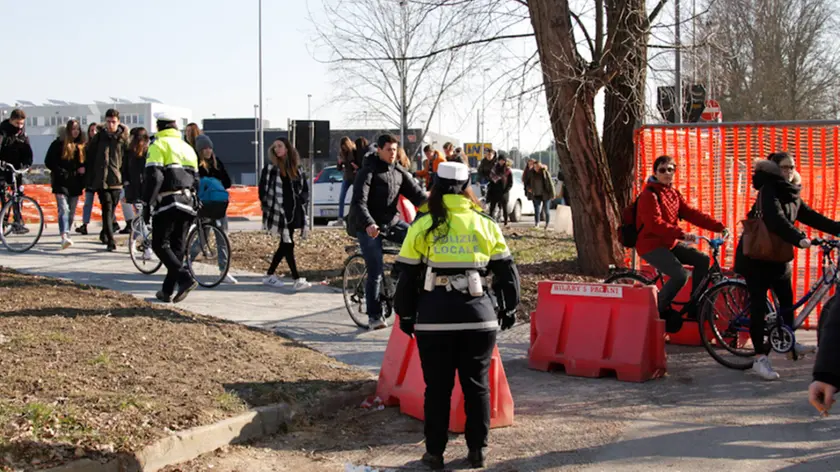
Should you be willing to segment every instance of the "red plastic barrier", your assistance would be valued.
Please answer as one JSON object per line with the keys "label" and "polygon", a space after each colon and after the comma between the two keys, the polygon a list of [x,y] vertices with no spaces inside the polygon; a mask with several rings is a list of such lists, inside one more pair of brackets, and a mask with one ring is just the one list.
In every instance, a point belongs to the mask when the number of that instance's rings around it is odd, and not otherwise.
{"label": "red plastic barrier", "polygon": [[[388,406],[400,405],[400,412],[424,421],[424,404],[425,384],[416,343],[416,338],[408,336],[398,328],[398,322],[394,322],[379,377],[376,395]],[[494,348],[489,371],[491,415],[491,429],[513,425],[514,413],[514,404],[498,349]],[[464,432],[466,417],[464,407],[464,397],[457,374],[450,404],[451,410],[449,428],[450,432],[459,433]]]}
{"label": "red plastic barrier", "polygon": [[666,358],[664,344],[665,324],[658,317],[655,286],[633,287],[620,285],[588,284],[544,281],[539,283],[537,309],[531,316],[531,336],[529,352],[529,368],[546,371],[561,364],[568,375],[588,377],[601,377],[612,371],[622,381],[642,382],[662,376],[666,371]]}

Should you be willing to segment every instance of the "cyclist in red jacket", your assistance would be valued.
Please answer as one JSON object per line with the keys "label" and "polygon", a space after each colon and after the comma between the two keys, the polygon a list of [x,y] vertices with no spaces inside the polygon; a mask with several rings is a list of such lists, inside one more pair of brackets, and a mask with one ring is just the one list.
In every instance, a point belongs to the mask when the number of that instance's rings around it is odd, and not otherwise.
{"label": "cyclist in red jacket", "polygon": [[[689,206],[682,195],[673,185],[677,165],[672,157],[664,155],[657,158],[653,167],[654,175],[649,178],[648,182],[638,200],[636,224],[639,230],[636,248],[640,257],[669,278],[658,294],[658,304],[661,318],[666,320],[666,331],[675,332],[681,328],[682,320],[678,312],[671,308],[672,301],[687,282],[688,272],[682,264],[694,266],[692,276],[692,292],[696,291],[700,283],[708,274],[710,263],[710,257],[685,243],[696,242],[698,236],[684,231],[678,226],[679,220],[683,219],[696,226],[710,231],[721,233],[726,231],[724,224],[705,214]],[[689,317],[696,318],[696,313],[690,310]]]}

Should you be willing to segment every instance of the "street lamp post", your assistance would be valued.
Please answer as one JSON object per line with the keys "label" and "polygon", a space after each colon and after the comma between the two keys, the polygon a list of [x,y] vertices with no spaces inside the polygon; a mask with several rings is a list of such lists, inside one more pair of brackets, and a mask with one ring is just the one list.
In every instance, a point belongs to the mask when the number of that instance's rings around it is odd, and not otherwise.
{"label": "street lamp post", "polygon": [[257,167],[258,173],[264,162],[264,151],[263,106],[263,71],[262,62],[263,58],[262,49],[262,1],[258,0],[258,36],[259,72],[259,120],[258,125],[259,133],[257,141],[258,141],[258,163]]}
{"label": "street lamp post", "polygon": [[258,109],[260,108],[258,104],[254,104],[254,119],[255,117],[254,126],[255,136],[254,140],[255,152],[255,183],[258,182],[261,167],[260,166],[260,153],[259,124],[259,120]]}
{"label": "street lamp post", "polygon": [[407,28],[406,24],[407,22],[406,12],[407,0],[400,0],[402,28],[401,29],[403,36],[401,40],[401,56],[400,79],[400,93],[401,97],[400,112],[400,142],[401,146],[405,147],[405,142],[407,131],[407,112],[406,108],[407,96],[407,70],[406,65],[407,45],[408,39],[406,34]]}

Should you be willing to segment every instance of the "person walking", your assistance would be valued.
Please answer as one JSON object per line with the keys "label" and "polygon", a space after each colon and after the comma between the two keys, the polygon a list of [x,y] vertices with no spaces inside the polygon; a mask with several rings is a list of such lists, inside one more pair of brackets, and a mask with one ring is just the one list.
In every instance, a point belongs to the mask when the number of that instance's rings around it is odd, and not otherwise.
{"label": "person walking", "polygon": [[[232,186],[232,181],[222,162],[215,154],[213,143],[209,136],[203,134],[196,137],[195,148],[198,154],[200,185],[199,195],[203,205],[202,210],[208,212],[207,216],[212,219],[211,223],[227,234],[229,230],[228,220],[226,213],[229,201],[228,189]],[[229,256],[223,249],[227,248],[223,241],[217,240],[219,269],[223,270]],[[224,277],[223,281],[230,284],[238,284],[237,280],[229,271]],[[190,249],[190,256],[194,258],[197,253],[192,252],[201,249],[197,246]],[[216,233],[217,239],[222,237]]]}
{"label": "person walking", "polygon": [[541,215],[544,216],[545,225],[545,229],[548,229],[550,222],[550,202],[554,199],[556,190],[553,180],[548,170],[548,167],[540,163],[535,163],[530,177],[531,191],[535,212],[535,227],[539,227],[541,220]]}
{"label": "person walking", "polygon": [[[700,228],[719,233],[726,233],[726,228],[724,224],[688,205],[681,193],[674,186],[676,163],[672,157],[663,154],[654,161],[653,169],[654,175],[649,178],[637,202],[636,225],[639,230],[636,250],[642,259],[669,278],[658,294],[658,307],[661,319],[666,320],[666,332],[673,333],[679,331],[683,323],[682,316],[671,307],[673,299],[686,284],[689,275],[683,264],[692,266],[692,293],[696,292],[708,273],[710,264],[709,256],[685,244],[697,242],[696,234],[686,232],[678,226],[681,219]],[[688,317],[696,320],[696,307],[688,307]]]}
{"label": "person walking", "polygon": [[[84,193],[85,199],[83,207],[83,224],[76,228],[75,232],[81,235],[87,235],[89,231],[87,227],[91,219],[94,202],[96,195],[95,190],[92,189],[90,185],[93,172],[87,172],[84,177],[85,187]],[[97,133],[98,127],[98,123],[94,122],[88,125],[86,136],[86,154],[89,154],[90,148],[90,144]]]}
{"label": "person walking", "polygon": [[263,229],[280,236],[280,242],[271,262],[263,282],[267,286],[280,287],[285,284],[274,274],[284,257],[289,266],[294,283],[293,289],[298,291],[310,288],[312,284],[299,275],[294,252],[295,245],[293,234],[295,229],[301,229],[303,240],[308,237],[306,210],[310,196],[308,182],[300,167],[300,159],[297,151],[286,138],[277,138],[269,149],[269,161],[262,171],[259,183],[258,191],[263,213]]}
{"label": "person walking", "polygon": [[395,135],[383,134],[377,140],[377,150],[368,154],[365,158],[364,166],[357,176],[354,183],[348,232],[357,236],[367,269],[365,296],[369,320],[369,329],[373,330],[384,329],[388,325],[382,317],[381,304],[379,300],[380,289],[383,272],[383,259],[382,242],[384,238],[397,243],[402,243],[409,225],[401,220],[398,208],[400,195],[404,196],[417,207],[426,200],[426,194],[406,170],[396,164],[399,142]]}
{"label": "person walking", "polygon": [[[131,140],[125,157],[123,161],[123,188],[124,200],[123,204],[131,207],[135,218],[142,218],[142,202],[145,168],[150,139],[147,130],[143,127],[137,127],[130,131]],[[152,259],[153,253],[152,248],[143,242],[144,249],[142,258],[147,261]],[[134,229],[133,221],[125,224],[130,233]]]}
{"label": "person walking", "polygon": [[[761,219],[768,231],[795,248],[807,249],[812,244],[805,233],[794,226],[796,221],[828,234],[840,235],[840,224],[818,213],[801,199],[801,178],[797,172],[794,158],[786,152],[771,153],[767,159],[757,162],[753,176],[753,186],[759,193],[747,216],[751,219]],[[791,263],[775,260],[765,260],[746,255],[743,236],[736,249],[735,271],[744,277],[750,296],[750,336],[757,354],[751,370],[764,380],[777,380],[780,376],[773,369],[768,355],[771,348],[765,337],[766,296],[768,291],[772,289],[779,301],[778,311],[782,313],[785,325],[792,327],[794,315],[792,308],[794,299],[792,283]],[[793,348],[799,357],[816,351],[813,347],[796,343]]]}
{"label": "person walking", "polygon": [[120,113],[114,109],[108,109],[106,113],[106,124],[100,128],[88,146],[87,155],[89,167],[88,172],[92,173],[90,185],[97,193],[102,209],[102,224],[103,228],[100,234],[100,241],[107,245],[108,251],[116,251],[116,244],[114,238],[115,224],[115,209],[119,203],[122,186],[122,163],[129,146],[129,129],[124,125],[120,123]]}
{"label": "person walking", "polygon": [[497,154],[491,147],[485,148],[483,158],[478,166],[477,171],[481,183],[486,183],[490,181],[490,176],[493,169],[497,162]]}
{"label": "person walking", "polygon": [[343,178],[339,194],[339,201],[338,220],[334,223],[331,222],[331,226],[339,225],[344,225],[345,205],[348,190],[353,184],[355,177],[360,165],[355,159],[356,149],[356,144],[348,137],[346,136],[341,138],[339,156],[337,168],[343,172]]}
{"label": "person walking", "polygon": [[[520,282],[519,275],[501,230],[496,222],[474,208],[478,203],[470,186],[470,170],[465,164],[446,162],[438,167],[438,177],[428,201],[428,212],[416,220],[409,229],[396,262],[400,272],[394,299],[400,330],[416,338],[426,388],[424,404],[426,450],[422,462],[434,470],[443,470],[450,415],[450,405],[456,370],[464,393],[466,418],[465,437],[469,451],[468,462],[474,468],[484,467],[490,424],[490,391],[488,373],[499,327],[506,330],[514,325],[516,309],[520,300]],[[492,287],[498,306],[497,311],[489,293],[488,274],[492,274]]]}
{"label": "person walking", "polygon": [[504,156],[499,156],[490,173],[490,180],[487,187],[487,200],[489,203],[489,214],[495,218],[496,210],[500,205],[504,220],[504,225],[508,226],[508,205],[509,193],[513,185],[513,177],[510,169]]}
{"label": "person walking", "polygon": [[[10,164],[17,170],[22,170],[32,165],[33,159],[33,152],[27,135],[25,131],[26,113],[21,109],[13,109],[9,118],[0,122],[0,161]],[[11,184],[13,179],[12,171],[8,169],[0,169],[0,208],[6,203],[6,186]],[[28,231],[16,206],[13,217],[17,224],[13,226],[13,231],[24,233]]]}
{"label": "person walking", "polygon": [[143,218],[147,225],[153,216],[152,227],[152,245],[155,253],[167,270],[161,289],[156,294],[156,298],[163,302],[179,302],[185,299],[198,285],[184,264],[187,232],[196,214],[194,201],[198,179],[198,160],[193,148],[183,140],[177,126],[175,118],[162,112],[157,118],[157,132],[149,147],[146,161],[143,190]]}
{"label": "person walking", "polygon": [[416,172],[416,177],[425,179],[426,187],[427,190],[431,189],[438,168],[441,163],[446,162],[446,160],[439,151],[434,149],[431,145],[426,145],[423,150],[426,158],[424,169]]}
{"label": "person walking", "polygon": [[81,129],[78,121],[72,119],[67,122],[62,138],[54,140],[48,149],[45,159],[45,165],[51,172],[51,181],[52,191],[55,196],[58,210],[58,222],[61,239],[61,248],[66,249],[74,244],[70,236],[79,196],[83,193],[85,178],[85,136]]}

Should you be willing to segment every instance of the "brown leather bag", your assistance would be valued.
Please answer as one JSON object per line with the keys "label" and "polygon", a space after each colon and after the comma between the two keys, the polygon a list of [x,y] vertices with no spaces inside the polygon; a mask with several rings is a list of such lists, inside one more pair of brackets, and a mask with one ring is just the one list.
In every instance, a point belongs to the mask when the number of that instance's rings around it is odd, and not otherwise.
{"label": "brown leather bag", "polygon": [[757,200],[756,216],[741,221],[744,230],[742,242],[744,255],[753,259],[773,262],[784,263],[791,262],[794,258],[794,247],[775,233],[769,230],[762,218],[761,196],[760,191]]}

